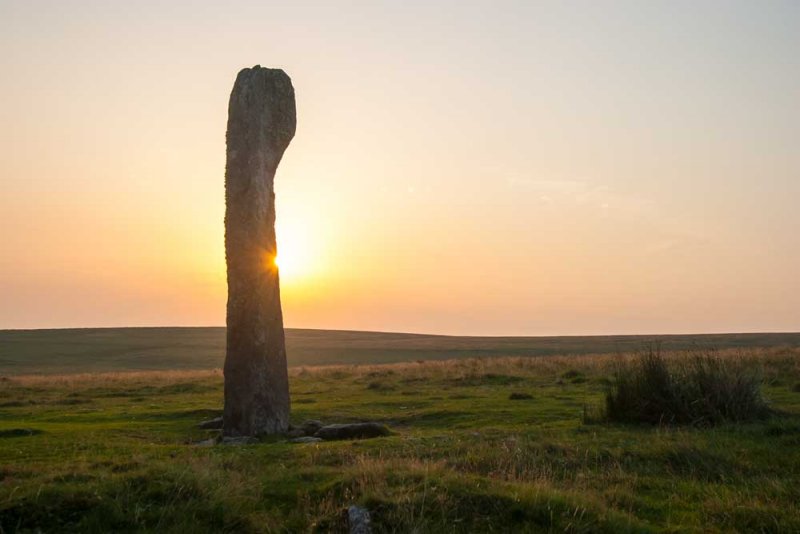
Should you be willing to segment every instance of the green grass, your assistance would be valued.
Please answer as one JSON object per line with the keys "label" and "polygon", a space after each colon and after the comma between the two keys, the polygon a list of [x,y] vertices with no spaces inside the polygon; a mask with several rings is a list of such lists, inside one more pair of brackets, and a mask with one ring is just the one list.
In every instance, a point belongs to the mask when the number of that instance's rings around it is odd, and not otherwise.
{"label": "green grass", "polygon": [[[651,336],[496,337],[441,336],[397,333],[287,329],[286,334],[288,359],[291,366],[308,365],[391,363],[421,360],[506,356],[530,356],[608,354],[636,351],[656,340],[665,350],[785,347],[800,348],[800,333],[728,334]],[[209,369],[222,366],[225,350],[225,328],[130,328],[31,330],[0,330],[0,375],[42,373],[49,374],[135,370]]]}
{"label": "green grass", "polygon": [[[586,414],[602,408],[606,389],[620,356],[471,359],[378,366],[300,367],[291,369],[292,421],[317,418],[327,422],[380,421],[390,426],[394,435],[370,440],[294,445],[275,438],[254,445],[199,447],[190,444],[215,434],[195,428],[197,422],[220,413],[223,381],[219,371],[171,371],[97,375],[5,378],[0,383],[0,525],[3,531],[187,531],[290,532],[342,530],[342,508],[355,502],[370,509],[378,532],[667,532],[690,531],[793,532],[800,527],[800,350],[757,350],[744,359],[765,377],[764,393],[776,415],[764,421],[703,428],[591,423]],[[511,393],[529,394],[531,399],[510,400]]]}

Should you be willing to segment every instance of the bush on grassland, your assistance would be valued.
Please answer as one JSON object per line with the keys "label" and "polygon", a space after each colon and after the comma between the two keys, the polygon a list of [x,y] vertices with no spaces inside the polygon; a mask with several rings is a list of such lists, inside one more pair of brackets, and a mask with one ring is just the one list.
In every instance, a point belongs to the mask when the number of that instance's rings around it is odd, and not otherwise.
{"label": "bush on grassland", "polygon": [[681,424],[708,426],[729,421],[743,421],[762,418],[770,413],[761,393],[761,377],[757,368],[739,359],[723,358],[712,353],[699,354],[688,357],[669,360],[663,357],[657,347],[652,347],[635,359],[619,364],[606,396],[606,418],[612,421],[657,424]]}

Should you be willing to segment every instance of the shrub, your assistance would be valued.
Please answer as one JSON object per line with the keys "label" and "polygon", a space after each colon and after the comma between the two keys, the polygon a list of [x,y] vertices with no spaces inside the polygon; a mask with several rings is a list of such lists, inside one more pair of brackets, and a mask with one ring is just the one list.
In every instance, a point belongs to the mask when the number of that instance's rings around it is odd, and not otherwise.
{"label": "shrub", "polygon": [[651,347],[635,360],[620,364],[606,395],[606,418],[612,421],[657,424],[681,424],[708,426],[728,421],[741,421],[757,419],[768,415],[769,411],[761,393],[761,378],[756,369],[746,366],[742,360],[725,360],[714,354],[701,354],[669,362],[662,356],[658,347]]}

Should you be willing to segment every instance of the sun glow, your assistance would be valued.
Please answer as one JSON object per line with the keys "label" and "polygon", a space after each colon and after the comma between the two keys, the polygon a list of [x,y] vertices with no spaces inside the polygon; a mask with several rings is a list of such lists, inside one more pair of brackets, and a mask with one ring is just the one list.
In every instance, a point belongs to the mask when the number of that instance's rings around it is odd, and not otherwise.
{"label": "sun glow", "polygon": [[295,247],[287,246],[281,246],[281,253],[274,258],[273,263],[282,275],[290,277],[295,277],[308,271],[308,267],[305,263],[308,259],[307,251],[299,250],[291,250]]}
{"label": "sun glow", "polygon": [[272,263],[278,268],[282,282],[291,283],[296,282],[311,275],[318,267],[318,251],[314,245],[307,227],[301,224],[287,224],[277,227],[277,244],[278,252]]}

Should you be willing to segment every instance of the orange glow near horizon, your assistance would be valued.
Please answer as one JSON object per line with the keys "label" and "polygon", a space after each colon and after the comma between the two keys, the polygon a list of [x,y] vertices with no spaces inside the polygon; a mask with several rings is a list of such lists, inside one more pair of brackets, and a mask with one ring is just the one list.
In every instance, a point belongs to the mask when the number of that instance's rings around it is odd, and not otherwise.
{"label": "orange glow near horizon", "polygon": [[800,209],[800,153],[797,149],[800,33],[791,3],[737,3],[741,17],[722,16],[715,5],[643,3],[635,9],[603,4],[511,2],[502,10],[485,3],[312,3],[236,3],[236,7],[198,0],[190,10],[177,4],[160,11],[139,2],[0,3],[3,84],[0,88],[0,296],[0,328],[224,325],[227,293],[224,242],[225,133],[229,95],[238,69],[256,64],[282,68],[292,77],[297,101],[297,131],[275,176],[277,250],[285,324],[290,327],[488,335],[536,335],[788,331],[800,329]]}

